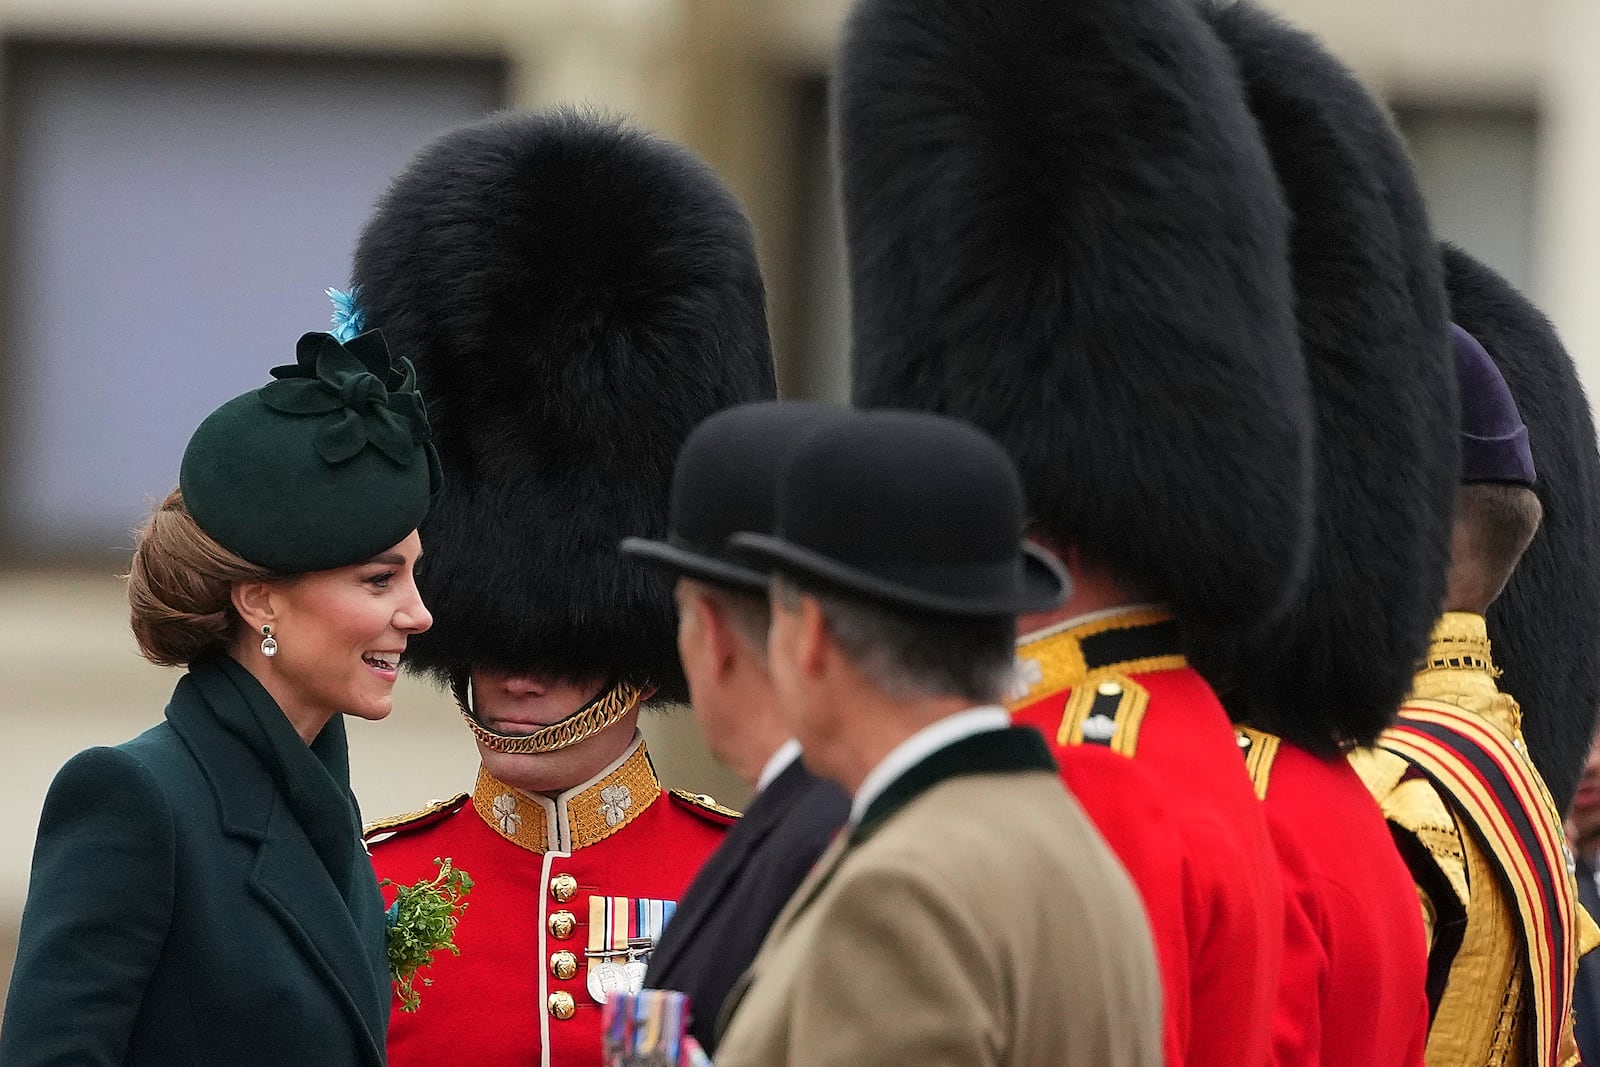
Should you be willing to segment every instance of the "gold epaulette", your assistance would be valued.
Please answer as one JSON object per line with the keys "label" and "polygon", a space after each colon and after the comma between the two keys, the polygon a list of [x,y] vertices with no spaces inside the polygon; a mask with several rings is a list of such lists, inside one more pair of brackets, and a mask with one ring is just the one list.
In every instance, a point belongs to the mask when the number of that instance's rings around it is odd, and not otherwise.
{"label": "gold epaulette", "polygon": [[1362,747],[1351,750],[1348,758],[1389,823],[1415,839],[1427,853],[1456,896],[1461,907],[1466,908],[1470,898],[1470,884],[1461,832],[1448,803],[1430,779],[1410,773],[1413,765],[1401,756],[1382,748]]}
{"label": "gold epaulette", "polygon": [[1585,907],[1580,904],[1577,910],[1578,936],[1578,951],[1580,958],[1600,947],[1600,927]]}
{"label": "gold epaulette", "polygon": [[1149,691],[1125,674],[1112,673],[1089,677],[1073,688],[1066,701],[1056,740],[1058,744],[1065,746],[1092,744],[1101,745],[1125,757],[1132,757],[1136,751],[1140,727],[1149,702]]}
{"label": "gold epaulette", "polygon": [[718,804],[712,796],[674,788],[669,790],[669,794],[674,800],[717,825],[725,826],[731,825],[743,817],[740,811]]}
{"label": "gold epaulette", "polygon": [[471,794],[463,792],[447,800],[430,802],[426,807],[416,811],[382,818],[366,825],[363,831],[363,839],[369,841],[378,835],[425,826],[454,811],[470,798]]}
{"label": "gold epaulette", "polygon": [[1245,760],[1246,768],[1258,799],[1265,801],[1268,791],[1272,768],[1282,740],[1276,735],[1246,726],[1236,725],[1235,729],[1237,742]]}

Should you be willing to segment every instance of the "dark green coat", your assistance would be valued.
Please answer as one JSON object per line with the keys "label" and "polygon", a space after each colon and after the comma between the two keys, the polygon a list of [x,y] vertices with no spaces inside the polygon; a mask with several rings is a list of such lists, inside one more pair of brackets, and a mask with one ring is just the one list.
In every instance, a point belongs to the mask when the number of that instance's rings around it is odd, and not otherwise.
{"label": "dark green coat", "polygon": [[[347,905],[261,758],[222,724],[199,686],[188,676],[180,682],[166,711],[167,721],[121,746],[85,750],[61,769],[45,802],[0,1042],[3,1067],[70,1065],[382,1065],[390,995],[384,944],[383,906],[367,856],[356,848]],[[343,725],[335,719],[337,751],[342,765]]]}

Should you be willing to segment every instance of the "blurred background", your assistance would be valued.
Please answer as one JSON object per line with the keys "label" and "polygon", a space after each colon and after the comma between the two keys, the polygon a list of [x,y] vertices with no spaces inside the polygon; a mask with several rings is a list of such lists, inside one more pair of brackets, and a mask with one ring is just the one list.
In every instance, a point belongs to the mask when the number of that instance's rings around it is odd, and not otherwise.
{"label": "blurred background", "polygon": [[[622,114],[696,149],[725,175],[756,223],[785,395],[845,399],[847,298],[831,184],[826,107],[829,63],[846,0],[154,0],[0,0],[0,805],[0,991],[9,974],[39,808],[54,770],[79,748],[124,740],[157,721],[177,675],[142,663],[127,632],[121,581],[133,525],[173,483],[186,437],[208,411],[289,360],[298,334],[327,324],[326,285],[344,286],[355,236],[384,185],[435,132],[493,109],[575,102]],[[1585,0],[1266,0],[1325,39],[1391,106],[1412,148],[1438,230],[1498,268],[1548,309],[1593,391],[1600,375],[1600,89],[1600,4]],[[416,681],[402,681],[390,721],[351,727],[356,786],[367,818],[408,810],[471,787],[476,751],[446,699]],[[705,758],[687,713],[647,723],[667,782],[741,803],[744,791]]]}

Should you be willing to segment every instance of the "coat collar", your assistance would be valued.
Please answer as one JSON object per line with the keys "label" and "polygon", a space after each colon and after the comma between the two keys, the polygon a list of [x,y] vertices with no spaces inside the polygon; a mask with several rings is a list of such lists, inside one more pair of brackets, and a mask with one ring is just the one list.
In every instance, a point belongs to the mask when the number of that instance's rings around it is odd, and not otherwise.
{"label": "coat collar", "polygon": [[[220,725],[197,685],[187,676],[180,681],[165,712],[168,721],[193,756],[211,788],[224,832],[257,845],[256,862],[248,879],[251,891],[283,926],[289,938],[300,946],[362,1036],[367,1061],[375,1067],[384,1063],[382,1048],[386,1036],[389,998],[381,900],[374,879],[370,893],[362,892],[372,910],[371,922],[358,924],[304,833],[278,795],[270,775],[254,754]],[[367,868],[356,875],[372,880],[367,856],[358,848],[354,862]]]}
{"label": "coat collar", "polygon": [[1131,674],[1184,668],[1180,627],[1169,609],[1152,605],[1136,605],[1101,611],[1024,636],[1017,645],[1017,685],[1008,696],[1011,708],[1021,707],[1046,696],[1074,688],[1090,678],[1105,674]]}
{"label": "coat collar", "polygon": [[720,1038],[724,1036],[750,986],[759,979],[758,970],[771,947],[779,942],[830,882],[852,851],[919,795],[940,783],[963,775],[1031,771],[1059,772],[1044,738],[1033,728],[1014,726],[1006,729],[985,731],[964,738],[934,752],[896,779],[870,804],[861,822],[847,834],[840,834],[821,857],[776,920],[753,964],[737,980],[724,1001],[715,1027]]}
{"label": "coat collar", "polygon": [[829,882],[838,867],[853,849],[869,840],[888,821],[915,798],[944,781],[967,775],[1035,771],[1057,774],[1059,769],[1044,738],[1030,726],[1014,726],[970,735],[930,754],[887,786],[869,806],[858,823],[836,839],[825,852],[779,916],[768,941],[792,924]]}
{"label": "coat collar", "polygon": [[948,779],[967,775],[1039,770],[1056,773],[1057,766],[1042,736],[1030,727],[1013,726],[1005,729],[985,731],[971,735],[935,751],[894,780],[871,802],[850,834],[851,845],[865,841],[892,816],[922,793]]}
{"label": "coat collar", "polygon": [[1512,696],[1499,692],[1496,681],[1501,672],[1494,664],[1484,616],[1462,612],[1446,612],[1434,626],[1426,659],[1414,678],[1411,696],[1454,704],[1488,719],[1520,745],[1523,741],[1520,707]]}
{"label": "coat collar", "polygon": [[653,769],[642,735],[636,731],[631,745],[624,754],[590,780],[552,797],[525,792],[500,781],[482,767],[471,798],[475,811],[494,832],[519,847],[535,853],[556,852],[570,853],[597,843],[620,831],[659,799],[662,787]]}

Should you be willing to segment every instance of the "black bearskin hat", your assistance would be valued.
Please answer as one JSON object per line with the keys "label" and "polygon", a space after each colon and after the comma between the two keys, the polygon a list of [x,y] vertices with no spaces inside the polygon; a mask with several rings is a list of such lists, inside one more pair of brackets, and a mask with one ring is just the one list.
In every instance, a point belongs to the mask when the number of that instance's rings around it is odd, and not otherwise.
{"label": "black bearskin hat", "polygon": [[1528,431],[1538,477],[1533,485],[1543,507],[1543,523],[1505,588],[1488,612],[1488,625],[1502,688],[1520,701],[1529,749],[1561,811],[1570,804],[1600,705],[1600,460],[1592,416],[1575,368],[1547,318],[1503,278],[1462,251],[1446,245],[1443,254],[1452,318],[1484,346],[1506,379]]}
{"label": "black bearskin hat", "polygon": [[502,114],[447,133],[423,149],[383,196],[356,249],[353,281],[366,326],[381,328],[393,350],[415,362],[446,481],[421,531],[425,554],[419,582],[435,626],[409,643],[406,662],[438,676],[467,667],[654,685],[661,699],[686,699],[675,646],[675,617],[667,575],[625,563],[617,546],[626,535],[664,536],[673,460],[690,429],[716,409],[775,395],[773,362],[751,226],[730,192],[708,166],[683,148],[622,124],[564,111]]}
{"label": "black bearskin hat", "polygon": [[1391,722],[1424,653],[1445,592],[1458,461],[1456,380],[1437,248],[1407,154],[1386,113],[1345,66],[1312,38],[1249,3],[1208,6],[1209,19],[1235,58],[1293,215],[1291,250],[1301,352],[1310,378],[1316,422],[1317,524],[1311,568],[1296,605],[1282,627],[1257,635],[1250,672],[1219,686],[1232,714],[1317,751],[1329,753],[1338,742],[1369,742]]}
{"label": "black bearskin hat", "polygon": [[1074,546],[1142,592],[1171,603],[1189,635],[1262,625],[1283,609],[1303,571],[1310,538],[1309,401],[1297,348],[1287,270],[1287,217],[1280,190],[1226,53],[1185,0],[860,0],[844,27],[836,103],[853,314],[853,394],[857,405],[915,407],[970,420],[1000,440],[1018,465],[1036,530],[1059,547]]}

